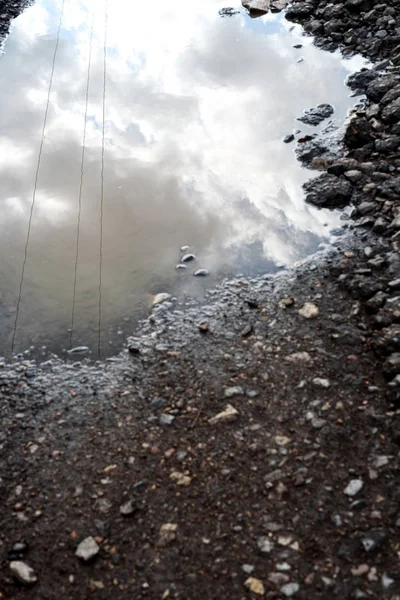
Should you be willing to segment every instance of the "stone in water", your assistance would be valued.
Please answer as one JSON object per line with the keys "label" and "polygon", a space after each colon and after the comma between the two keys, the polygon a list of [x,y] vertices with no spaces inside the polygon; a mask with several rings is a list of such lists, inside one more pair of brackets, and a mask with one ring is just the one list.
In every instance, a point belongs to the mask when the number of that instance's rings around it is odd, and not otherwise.
{"label": "stone in water", "polygon": [[167,293],[159,293],[153,297],[152,304],[154,306],[160,304],[165,301],[172,297],[171,296],[171,295]]}
{"label": "stone in water", "polygon": [[185,254],[181,259],[181,263],[191,262],[192,261],[196,259],[196,256],[193,254]]}

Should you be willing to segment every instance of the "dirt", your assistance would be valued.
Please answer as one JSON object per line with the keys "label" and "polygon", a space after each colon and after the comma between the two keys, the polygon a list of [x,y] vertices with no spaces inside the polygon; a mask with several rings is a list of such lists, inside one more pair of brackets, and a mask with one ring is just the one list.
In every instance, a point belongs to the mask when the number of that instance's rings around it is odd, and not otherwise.
{"label": "dirt", "polygon": [[[3,500],[0,534],[1,569],[0,582],[1,597],[52,599],[210,598],[388,599],[400,599],[400,515],[398,405],[400,292],[397,224],[399,155],[397,146],[380,153],[379,143],[393,132],[394,122],[382,120],[383,127],[372,136],[360,136],[360,127],[350,124],[342,155],[320,165],[334,179],[351,181],[354,218],[346,220],[333,248],[288,271],[262,278],[229,280],[207,293],[205,304],[183,298],[169,298],[154,308],[120,355],[104,364],[82,361],[66,364],[55,357],[40,366],[22,354],[10,364],[3,363],[0,374],[2,428],[0,432],[0,488]],[[29,564],[38,579],[30,585],[16,581],[15,560]],[[94,538],[95,555],[87,563],[75,555],[78,545],[89,536]],[[324,181],[317,180],[319,198],[324,197]],[[397,78],[391,78],[386,90],[395,89]],[[378,69],[373,80],[385,76]]]}

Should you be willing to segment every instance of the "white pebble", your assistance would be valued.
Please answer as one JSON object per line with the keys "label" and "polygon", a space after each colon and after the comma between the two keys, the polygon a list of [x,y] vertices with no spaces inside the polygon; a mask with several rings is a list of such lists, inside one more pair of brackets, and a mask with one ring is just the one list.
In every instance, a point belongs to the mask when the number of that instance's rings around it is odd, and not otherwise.
{"label": "white pebble", "polygon": [[355,480],[351,480],[345,489],[344,492],[347,496],[353,497],[354,496],[359,492],[360,492],[363,487],[364,483],[361,479],[353,479]]}

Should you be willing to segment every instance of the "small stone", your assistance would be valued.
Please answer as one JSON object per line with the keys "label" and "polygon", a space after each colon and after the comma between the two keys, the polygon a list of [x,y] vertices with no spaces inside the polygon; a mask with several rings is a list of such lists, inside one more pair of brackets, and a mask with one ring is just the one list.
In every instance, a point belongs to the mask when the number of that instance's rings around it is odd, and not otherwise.
{"label": "small stone", "polygon": [[351,573],[355,576],[361,576],[369,572],[369,566],[366,564],[362,564],[354,568],[353,566],[351,569]]}
{"label": "small stone", "polygon": [[138,510],[136,505],[134,501],[132,500],[127,501],[127,502],[120,506],[120,514],[124,516],[130,516],[134,515],[137,511]]}
{"label": "small stone", "polygon": [[381,579],[382,585],[385,588],[383,589],[387,589],[395,583],[395,580],[387,575],[385,574],[383,574]]}
{"label": "small stone", "polygon": [[167,400],[166,399],[161,397],[155,396],[151,401],[151,407],[153,410],[157,410],[162,408],[167,404]]}
{"label": "small stone", "polygon": [[234,386],[236,387],[231,387],[226,389],[224,393],[225,398],[231,398],[238,395],[244,395],[244,391],[242,387],[238,386]]}
{"label": "small stone", "polygon": [[289,444],[290,442],[291,441],[289,437],[285,436],[277,435],[274,439],[276,444],[279,446],[283,447]]}
{"label": "small stone", "polygon": [[361,479],[353,479],[355,480],[351,480],[345,489],[344,492],[347,496],[351,497],[355,496],[358,492],[360,492],[363,487],[364,483]]}
{"label": "small stone", "polygon": [[249,575],[253,573],[255,569],[254,565],[247,564],[243,564],[242,566],[242,570]]}
{"label": "small stone", "polygon": [[204,277],[209,275],[209,271],[205,269],[199,269],[194,272],[194,276],[199,277]]}
{"label": "small stone", "polygon": [[283,573],[279,572],[273,572],[269,574],[268,579],[270,582],[277,586],[281,586],[289,582],[291,578],[287,575]]}
{"label": "small stone", "polygon": [[128,347],[128,352],[135,355],[140,354],[140,345],[136,343],[130,343]]}
{"label": "small stone", "polygon": [[[89,588],[91,592],[95,592],[97,590],[104,590],[105,586],[101,580],[96,580],[90,579],[89,584]],[[69,581],[71,582],[69,583],[74,583],[75,580],[74,576],[70,576]]]}
{"label": "small stone", "polygon": [[109,512],[112,508],[112,504],[108,499],[104,498],[98,498],[95,503],[95,508],[100,512],[105,514]]}
{"label": "small stone", "polygon": [[370,480],[374,480],[378,479],[378,472],[376,470],[372,469],[368,469],[368,475]]}
{"label": "small stone", "polygon": [[186,270],[188,268],[186,264],[178,263],[180,264],[177,264],[175,268],[177,269],[175,270]]}
{"label": "small stone", "polygon": [[178,486],[189,486],[192,480],[192,478],[180,472],[174,471],[174,472],[170,474],[170,479],[174,481],[175,481]]}
{"label": "small stone", "polygon": [[282,478],[284,475],[283,471],[279,469],[277,469],[273,471],[264,476],[264,480],[268,488],[269,487],[273,487],[272,484]]}
{"label": "small stone", "polygon": [[319,315],[319,311],[318,307],[314,304],[307,301],[299,311],[300,316],[304,318],[309,319],[315,318]]}
{"label": "small stone", "polygon": [[311,363],[312,359],[311,355],[307,352],[296,352],[292,354],[285,357],[285,360],[289,362],[296,362],[294,363],[300,362]]}
{"label": "small stone", "polygon": [[264,595],[265,592],[263,584],[260,580],[253,577],[249,577],[245,582],[245,586],[252,592],[258,595]]}
{"label": "small stone", "polygon": [[285,547],[289,546],[293,541],[293,538],[290,536],[286,536],[282,535],[278,537],[278,544]]}
{"label": "small stone", "polygon": [[316,417],[311,420],[311,424],[313,428],[319,430],[323,428],[327,423],[327,421],[323,419],[319,418]]}
{"label": "small stone", "polygon": [[373,467],[376,469],[378,469],[382,467],[387,465],[389,463],[390,457],[386,456],[378,456],[374,459],[373,463]]}
{"label": "small stone", "polygon": [[90,352],[88,346],[81,346],[70,349],[66,352],[69,354],[82,354]]}
{"label": "small stone", "polygon": [[253,325],[251,324],[249,324],[245,326],[241,332],[241,336],[244,338],[249,337],[253,332]]}
{"label": "small stone", "polygon": [[368,580],[372,582],[374,581],[378,581],[378,576],[377,569],[376,567],[372,567],[369,572],[368,576]]}
{"label": "small stone", "polygon": [[274,546],[274,545],[273,541],[267,536],[263,536],[257,539],[257,545],[261,552],[265,553],[269,553],[273,550]]}
{"label": "small stone", "polygon": [[283,142],[287,144],[293,142],[294,140],[295,139],[293,134],[289,134],[284,137]]}
{"label": "small stone", "polygon": [[14,551],[13,552],[21,554],[22,553],[26,553],[29,549],[29,545],[27,542],[23,541],[19,541],[14,544],[12,550]]}
{"label": "small stone", "polygon": [[380,547],[386,539],[387,537],[385,530],[381,529],[376,530],[372,531],[362,537],[361,542],[363,547],[366,552],[374,551]]}
{"label": "small stone", "polygon": [[172,424],[175,418],[174,416],[166,413],[162,413],[164,414],[160,415],[159,420],[160,425],[163,425],[168,426]]}
{"label": "small stone", "polygon": [[287,597],[291,597],[297,593],[300,589],[300,587],[298,583],[289,583],[281,587],[280,591]]}
{"label": "small stone", "polygon": [[9,567],[12,573],[23,585],[28,586],[34,585],[37,581],[37,577],[33,569],[29,565],[24,562],[20,561],[10,561]]}
{"label": "small stone", "polygon": [[178,524],[166,523],[161,526],[159,534],[158,543],[159,546],[166,546],[176,539]]}
{"label": "small stone", "polygon": [[288,296],[284,298],[283,301],[282,301],[285,308],[289,308],[295,305],[295,300],[292,296]]}
{"label": "small stone", "polygon": [[344,173],[344,175],[346,178],[347,179],[353,183],[355,183],[361,179],[362,178],[362,174],[360,171],[356,170],[349,170]]}
{"label": "small stone", "polygon": [[393,280],[388,283],[388,285],[391,290],[400,290],[400,278]]}
{"label": "small stone", "polygon": [[184,246],[181,246],[180,251],[183,253],[187,252],[189,250],[190,246],[186,245],[182,245]]}
{"label": "small stone", "polygon": [[239,415],[239,413],[233,406],[229,405],[227,405],[226,409],[220,413],[219,413],[215,416],[209,419],[209,422],[211,425],[216,424],[220,422],[229,422],[233,421],[237,419]]}
{"label": "small stone", "polygon": [[291,565],[286,562],[282,562],[284,563],[277,563],[276,565],[276,569],[279,571],[288,571],[292,569]]}
{"label": "small stone", "polygon": [[193,254],[184,254],[181,259],[181,263],[184,263],[194,261],[196,258],[197,257]]}
{"label": "small stone", "polygon": [[98,553],[100,549],[99,545],[97,543],[92,536],[88,537],[79,544],[75,553],[77,557],[87,562],[94,558]]}
{"label": "small stone", "polygon": [[156,295],[155,295],[152,300],[152,306],[155,306],[162,303],[167,300],[171,298],[171,295],[167,293],[160,293]]}
{"label": "small stone", "polygon": [[318,387],[321,387],[326,389],[330,387],[330,383],[328,379],[318,378],[314,378],[312,381],[314,382],[312,383]]}

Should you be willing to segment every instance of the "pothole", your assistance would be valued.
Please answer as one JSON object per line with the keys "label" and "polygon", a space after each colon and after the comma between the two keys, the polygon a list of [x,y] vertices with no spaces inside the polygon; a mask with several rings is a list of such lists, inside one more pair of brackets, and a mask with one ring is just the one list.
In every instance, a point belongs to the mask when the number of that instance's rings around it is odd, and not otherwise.
{"label": "pothole", "polygon": [[[225,276],[240,273],[253,276],[295,263],[329,242],[333,230],[341,225],[340,214],[305,205],[302,185],[313,174],[303,168],[294,153],[296,140],[324,130],[340,127],[354,103],[344,82],[347,76],[362,65],[361,59],[344,60],[338,53],[330,54],[313,47],[311,38],[302,36],[302,29],[287,22],[282,13],[251,19],[238,1],[227,11],[225,1],[207,0],[189,7],[181,0],[153,0],[151,14],[143,2],[82,2],[79,8],[71,1],[41,0],[25,11],[14,23],[0,60],[0,75],[7,84],[0,92],[1,256],[1,353],[24,350],[30,346],[44,355],[49,349],[65,356],[69,348],[84,345],[106,357],[119,350],[135,319],[146,311],[153,295],[159,292],[200,294]],[[305,111],[325,103],[333,108],[316,126],[298,120]],[[197,257],[184,269],[176,270],[184,244]]]}

